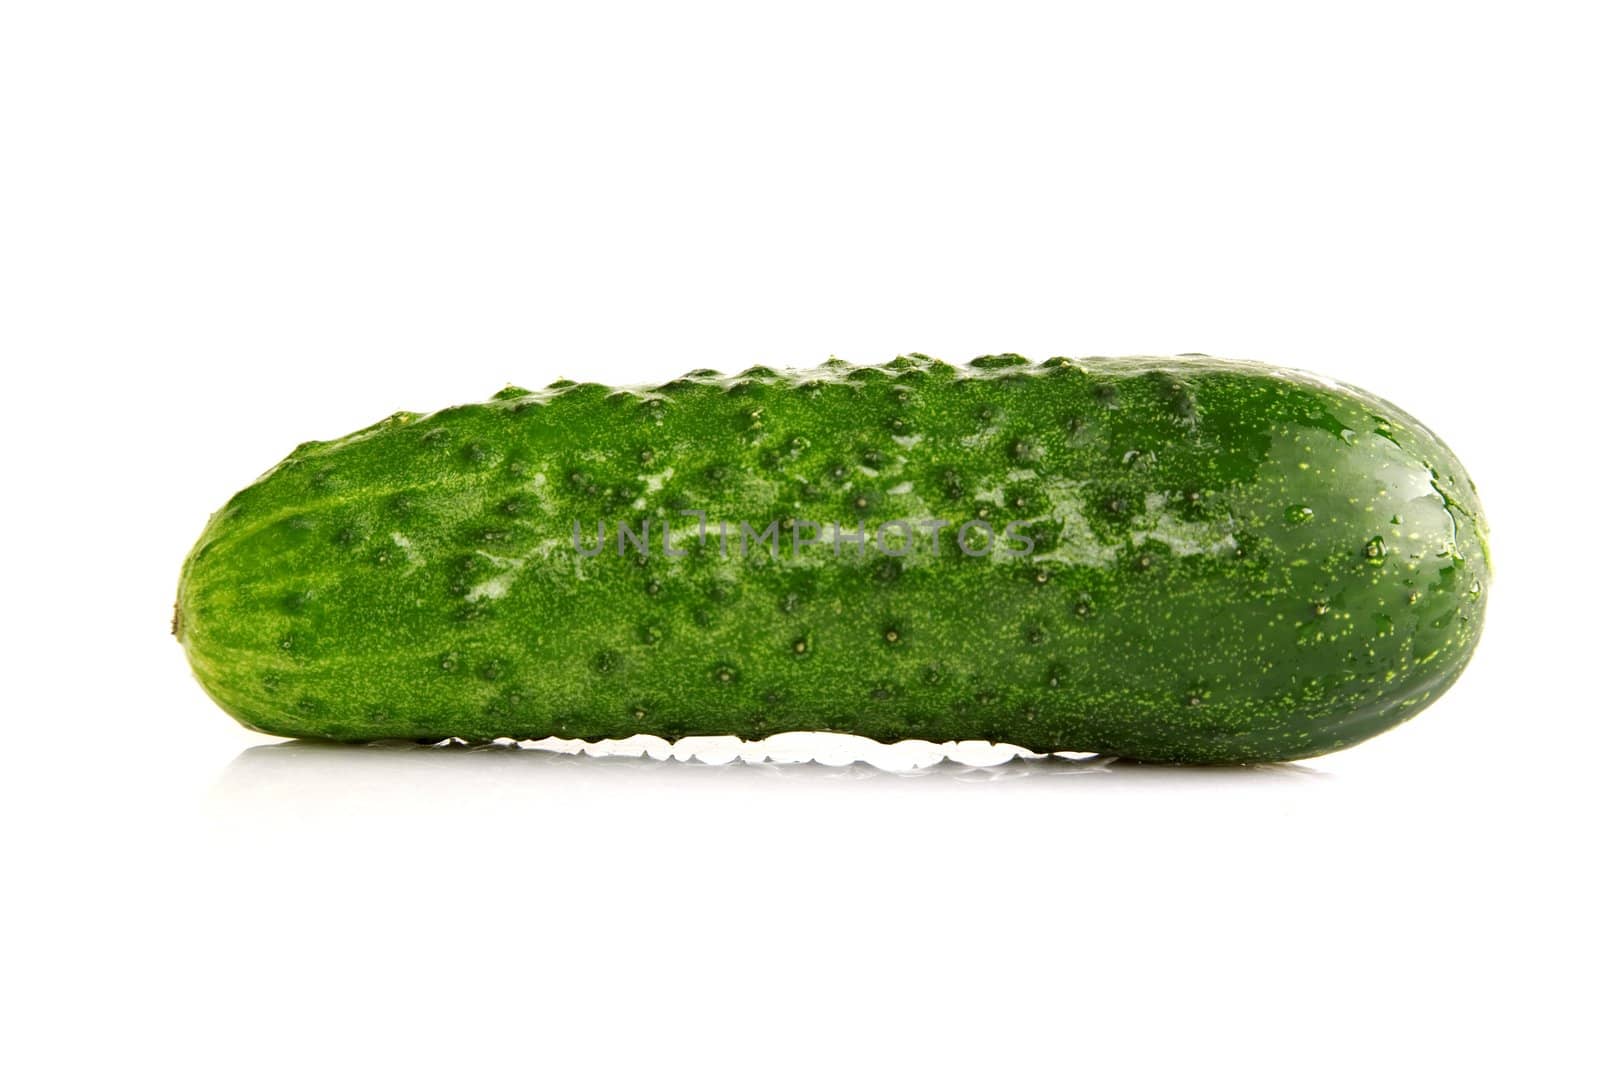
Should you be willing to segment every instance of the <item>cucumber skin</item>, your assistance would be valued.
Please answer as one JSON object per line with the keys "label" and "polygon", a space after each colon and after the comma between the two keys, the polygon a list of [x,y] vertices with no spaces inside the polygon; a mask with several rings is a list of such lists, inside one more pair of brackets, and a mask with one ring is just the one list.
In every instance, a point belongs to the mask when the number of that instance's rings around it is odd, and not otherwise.
{"label": "cucumber skin", "polygon": [[[560,382],[422,416],[404,412],[336,441],[306,443],[214,514],[183,566],[173,627],[203,688],[242,724],[270,734],[335,740],[732,735],[750,739],[795,729],[852,732],[883,741],[988,739],[1040,751],[1096,752],[1153,761],[1246,763],[1306,758],[1350,746],[1405,721],[1439,697],[1463,670],[1481,634],[1490,572],[1484,519],[1474,486],[1451,451],[1415,419],[1373,395],[1279,368],[1198,357],[1027,361],[1017,356],[984,357],[964,367],[909,355],[877,368],[831,362],[809,372],[694,373],[650,390]],[[796,518],[869,530],[866,552],[823,544],[767,556],[719,557],[715,523]],[[971,518],[1029,521],[1031,557],[965,556],[950,536]],[[920,530],[911,556],[877,552],[871,532],[887,519],[949,519],[939,556]],[[650,555],[616,553],[615,521],[651,519]],[[578,558],[573,521],[588,549],[603,518],[609,543],[600,557]],[[712,535],[700,547],[689,507],[709,513]],[[662,519],[686,558],[660,553]]]}

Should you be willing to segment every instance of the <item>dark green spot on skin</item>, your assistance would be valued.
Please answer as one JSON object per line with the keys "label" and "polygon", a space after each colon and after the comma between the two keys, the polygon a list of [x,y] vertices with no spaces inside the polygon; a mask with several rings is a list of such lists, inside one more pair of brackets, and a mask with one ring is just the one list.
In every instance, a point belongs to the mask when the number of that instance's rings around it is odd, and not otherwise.
{"label": "dark green spot on skin", "polygon": [[1162,384],[1164,394],[1172,412],[1181,422],[1188,423],[1194,420],[1196,413],[1194,397],[1186,385],[1180,381],[1168,377]]}
{"label": "dark green spot on skin", "polygon": [[1030,365],[1027,358],[1017,353],[1004,353],[980,356],[968,362],[970,367],[987,370],[996,370]]}

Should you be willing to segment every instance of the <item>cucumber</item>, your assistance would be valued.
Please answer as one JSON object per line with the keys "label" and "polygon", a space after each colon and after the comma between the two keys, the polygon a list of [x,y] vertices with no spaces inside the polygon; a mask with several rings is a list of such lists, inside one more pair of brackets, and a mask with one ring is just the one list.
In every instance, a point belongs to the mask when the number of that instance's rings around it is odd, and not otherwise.
{"label": "cucumber", "polygon": [[173,628],[203,689],[244,725],[275,735],[336,740],[763,736],[795,730],[852,732],[882,741],[988,739],[1042,752],[1095,752],[1161,762],[1251,762],[1302,759],[1350,746],[1404,721],[1438,698],[1462,671],[1481,635],[1490,572],[1483,515],[1474,486],[1451,450],[1415,419],[1371,394],[1282,368],[1199,357],[1028,361],[1004,354],[957,366],[915,355],[868,367],[833,360],[813,371],[693,372],[651,389],[559,382],[425,415],[402,412],[339,440],[305,443],[213,515],[182,567]]}

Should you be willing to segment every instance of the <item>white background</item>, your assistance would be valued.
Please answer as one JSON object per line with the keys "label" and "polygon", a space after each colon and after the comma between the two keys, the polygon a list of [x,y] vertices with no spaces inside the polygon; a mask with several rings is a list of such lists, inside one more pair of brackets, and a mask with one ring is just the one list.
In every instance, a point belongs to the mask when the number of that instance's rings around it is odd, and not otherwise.
{"label": "white background", "polygon": [[[5,944],[4,1043],[12,1063],[305,1063],[1074,1059],[1084,1062],[1593,1063],[1594,958],[1595,547],[1596,66],[1589,4],[1508,4],[353,4],[11,2],[0,11],[0,348],[6,385]],[[885,360],[908,350],[939,356],[1209,353],[1303,367],[1383,393],[1443,434],[1473,473],[1488,509],[1496,571],[1482,649],[1457,689],[1415,721],[1354,751],[1290,767],[1211,771],[1024,763],[922,772],[483,753],[269,747],[209,704],[167,631],[179,563],[211,511],[301,441],[565,376],[621,383],[660,381],[692,368]]]}

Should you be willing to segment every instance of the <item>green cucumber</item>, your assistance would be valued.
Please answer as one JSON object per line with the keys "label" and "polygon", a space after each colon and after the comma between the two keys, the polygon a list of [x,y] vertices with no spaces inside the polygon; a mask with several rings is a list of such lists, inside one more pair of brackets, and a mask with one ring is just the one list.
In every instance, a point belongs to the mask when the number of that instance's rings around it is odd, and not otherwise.
{"label": "green cucumber", "polygon": [[183,565],[173,627],[204,690],[244,725],[275,735],[338,740],[736,735],[747,740],[795,730],[851,732],[883,741],[988,739],[1042,752],[1096,752],[1155,761],[1248,762],[1299,759],[1350,746],[1402,722],[1439,697],[1462,671],[1481,634],[1490,571],[1483,514],[1473,484],[1451,451],[1415,419],[1375,396],[1291,370],[1199,357],[1030,361],[1006,354],[959,367],[913,355],[874,368],[833,361],[814,371],[694,372],[651,389],[560,382],[422,416],[404,412],[338,440],[306,443],[215,513]]}

